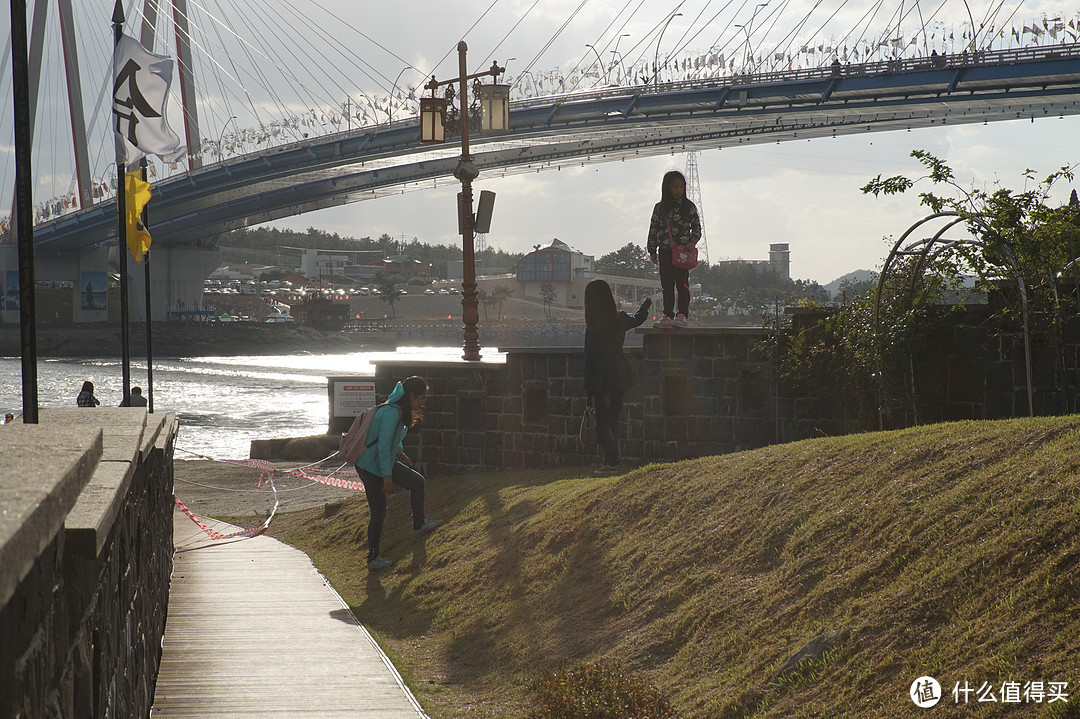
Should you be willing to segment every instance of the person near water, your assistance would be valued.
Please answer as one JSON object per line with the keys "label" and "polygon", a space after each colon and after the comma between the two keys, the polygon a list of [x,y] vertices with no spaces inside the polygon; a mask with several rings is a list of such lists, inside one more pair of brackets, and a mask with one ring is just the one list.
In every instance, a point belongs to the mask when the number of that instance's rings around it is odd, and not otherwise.
{"label": "person near water", "polygon": [[130,394],[127,403],[123,402],[118,406],[145,407],[149,406],[147,398],[143,395],[140,387],[136,386],[131,388]]}
{"label": "person near water", "polygon": [[97,406],[101,403],[94,395],[94,384],[90,381],[84,381],[82,388],[77,397],[76,401],[78,407],[87,407],[92,408]]}
{"label": "person near water", "polygon": [[354,464],[363,483],[369,508],[367,565],[370,570],[382,570],[392,565],[392,561],[380,555],[380,541],[387,508],[387,498],[399,488],[409,491],[414,539],[423,539],[443,522],[425,518],[425,477],[415,469],[413,461],[403,452],[403,441],[409,430],[422,420],[428,387],[424,378],[413,376],[397,383],[386,402],[376,413],[367,437],[367,449]]}

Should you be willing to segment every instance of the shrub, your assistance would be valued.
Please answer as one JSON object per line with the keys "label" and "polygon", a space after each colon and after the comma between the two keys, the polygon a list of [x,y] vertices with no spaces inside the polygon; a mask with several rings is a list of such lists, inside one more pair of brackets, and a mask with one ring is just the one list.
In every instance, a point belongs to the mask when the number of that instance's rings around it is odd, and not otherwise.
{"label": "shrub", "polygon": [[618,667],[608,667],[598,663],[581,665],[562,672],[545,674],[536,684],[540,707],[535,716],[556,719],[650,719],[676,716],[670,703],[660,690],[641,679],[625,672]]}

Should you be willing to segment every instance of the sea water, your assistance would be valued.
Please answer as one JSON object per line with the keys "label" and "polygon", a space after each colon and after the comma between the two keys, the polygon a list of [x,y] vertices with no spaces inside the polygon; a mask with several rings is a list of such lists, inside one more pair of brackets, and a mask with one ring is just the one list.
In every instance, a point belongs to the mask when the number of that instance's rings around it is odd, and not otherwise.
{"label": "sea water", "polygon": [[[153,365],[153,396],[155,413],[176,413],[181,424],[174,457],[179,460],[208,456],[217,459],[247,459],[252,439],[305,436],[327,432],[329,417],[328,376],[374,376],[375,364],[379,359],[457,359],[461,353],[461,348],[433,347],[406,347],[393,352],[360,352],[345,354],[300,354],[259,356],[155,358]],[[122,370],[120,358],[51,358],[38,360],[38,407],[72,407],[84,381],[94,382],[95,394],[103,407],[117,406],[122,398]],[[0,358],[0,418],[7,412],[22,413],[21,359]],[[131,363],[131,386],[140,386],[147,395],[146,362],[133,357]],[[496,360],[496,353],[485,351],[485,361]]]}

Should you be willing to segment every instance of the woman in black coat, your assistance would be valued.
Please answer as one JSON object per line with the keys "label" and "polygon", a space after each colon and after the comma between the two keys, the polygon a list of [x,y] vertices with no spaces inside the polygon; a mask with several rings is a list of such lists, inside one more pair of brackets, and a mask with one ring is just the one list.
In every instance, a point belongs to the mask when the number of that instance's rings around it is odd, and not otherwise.
{"label": "woman in black coat", "polygon": [[610,286],[604,280],[596,279],[586,285],[584,302],[586,327],[584,349],[584,382],[590,401],[596,409],[597,423],[597,438],[604,451],[604,462],[597,472],[604,475],[621,470],[618,446],[618,427],[625,391],[636,384],[636,378],[623,352],[623,345],[626,331],[642,324],[648,316],[652,301],[648,296],[633,317],[617,309]]}

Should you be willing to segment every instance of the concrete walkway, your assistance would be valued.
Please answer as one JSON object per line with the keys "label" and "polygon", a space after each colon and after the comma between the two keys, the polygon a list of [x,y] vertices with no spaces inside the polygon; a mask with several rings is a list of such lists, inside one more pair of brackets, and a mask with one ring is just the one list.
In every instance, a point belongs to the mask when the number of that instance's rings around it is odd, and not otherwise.
{"label": "concrete walkway", "polygon": [[[426,719],[426,715],[380,648],[302,552],[265,536],[211,543],[191,520],[177,510],[174,519],[176,552],[160,671],[157,681],[152,718],[244,719],[274,717]],[[237,529],[213,520],[204,520],[211,527],[225,534]]]}

